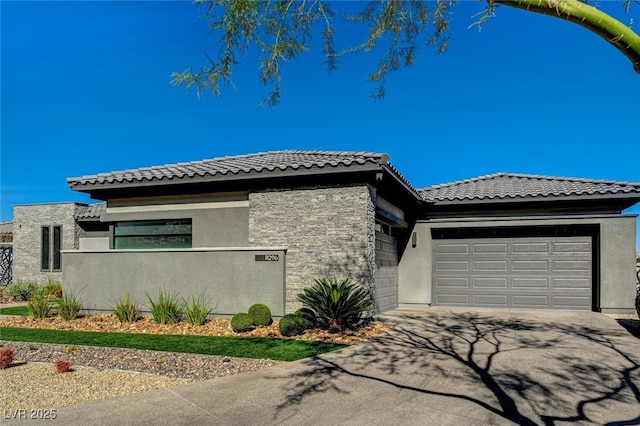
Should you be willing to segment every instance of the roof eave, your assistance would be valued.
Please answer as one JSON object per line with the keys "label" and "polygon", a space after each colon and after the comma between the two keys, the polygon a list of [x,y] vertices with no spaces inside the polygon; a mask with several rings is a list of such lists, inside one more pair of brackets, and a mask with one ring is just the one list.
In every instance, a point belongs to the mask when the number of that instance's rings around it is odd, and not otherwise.
{"label": "roof eave", "polygon": [[487,197],[483,198],[446,200],[426,200],[424,201],[435,206],[454,205],[494,204],[504,204],[513,203],[534,202],[567,201],[626,200],[640,202],[640,193],[627,193],[625,194],[600,194],[578,195],[559,195],[512,197],[495,197],[491,198]]}
{"label": "roof eave", "polygon": [[382,168],[384,170],[391,176],[411,195],[418,201],[423,201],[420,195],[415,188],[411,186],[405,178],[397,172],[391,167],[387,165],[383,165]]}
{"label": "roof eave", "polygon": [[67,182],[70,188],[75,191],[90,193],[103,190],[123,189],[147,187],[154,187],[168,185],[197,184],[220,182],[231,182],[280,178],[292,178],[304,176],[311,176],[332,175],[340,173],[363,173],[384,170],[380,163],[368,163],[364,165],[344,165],[320,167],[316,166],[309,168],[299,169],[273,170],[232,173],[219,173],[211,175],[189,177],[189,176],[165,178],[155,178],[121,182],[77,183],[81,178],[68,178]]}

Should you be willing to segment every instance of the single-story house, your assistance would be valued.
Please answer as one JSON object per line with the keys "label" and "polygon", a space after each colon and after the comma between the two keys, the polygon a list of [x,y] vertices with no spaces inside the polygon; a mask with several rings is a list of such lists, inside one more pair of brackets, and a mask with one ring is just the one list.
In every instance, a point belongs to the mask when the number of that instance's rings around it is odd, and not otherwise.
{"label": "single-story house", "polygon": [[[371,290],[377,313],[401,306],[461,306],[507,308],[590,310],[614,313],[633,311],[635,293],[636,217],[622,212],[640,201],[640,184],[610,181],[501,173],[417,189],[390,163],[388,155],[368,152],[277,151],[113,172],[67,179],[71,190],[87,193],[101,204],[64,203],[74,222],[67,225],[61,218],[36,226],[32,241],[47,242],[39,254],[42,270],[51,274],[58,266],[65,286],[78,290],[86,309],[93,311],[109,310],[115,300],[128,293],[142,305],[161,288],[186,297],[203,294],[211,300],[217,315],[231,315],[259,302],[268,304],[276,317],[299,308],[297,294],[320,277],[349,278]],[[13,230],[25,220],[15,206]],[[14,237],[14,256],[19,256],[19,238]],[[73,240],[65,247],[63,239]]]}

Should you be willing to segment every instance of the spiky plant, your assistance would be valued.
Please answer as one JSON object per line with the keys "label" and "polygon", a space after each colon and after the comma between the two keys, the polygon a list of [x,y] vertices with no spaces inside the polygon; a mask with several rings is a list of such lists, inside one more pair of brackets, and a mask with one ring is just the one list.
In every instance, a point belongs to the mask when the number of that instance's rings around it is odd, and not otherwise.
{"label": "spiky plant", "polygon": [[322,325],[332,331],[338,331],[350,327],[359,322],[363,314],[373,308],[373,302],[369,291],[347,279],[339,281],[334,278],[331,279],[316,279],[314,285],[305,289],[298,296],[299,301],[306,307],[315,312],[318,316]]}
{"label": "spiky plant", "polygon": [[152,315],[156,323],[167,325],[176,324],[181,318],[183,313],[183,309],[177,296],[169,291],[159,290],[157,298],[155,300],[148,295],[147,295],[150,304]]}
{"label": "spiky plant", "polygon": [[133,322],[137,321],[140,315],[140,310],[136,303],[131,301],[129,293],[127,292],[122,299],[116,299],[115,304],[112,308],[114,314],[120,323]]}
{"label": "spiky plant", "polygon": [[62,319],[66,321],[70,321],[76,318],[79,314],[82,308],[82,304],[78,296],[77,292],[67,289],[63,294],[62,298],[58,302],[58,314]]}
{"label": "spiky plant", "polygon": [[206,297],[202,294],[203,295],[196,296],[192,294],[190,298],[189,302],[185,302],[184,316],[189,324],[199,326],[204,325],[208,317],[212,312]]}

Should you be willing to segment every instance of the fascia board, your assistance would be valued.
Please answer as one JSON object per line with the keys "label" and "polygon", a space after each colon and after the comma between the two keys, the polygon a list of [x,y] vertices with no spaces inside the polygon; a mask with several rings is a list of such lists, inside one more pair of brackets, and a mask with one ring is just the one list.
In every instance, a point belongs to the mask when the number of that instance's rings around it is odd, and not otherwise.
{"label": "fascia board", "polygon": [[149,187],[168,186],[187,184],[195,184],[226,181],[231,182],[255,180],[262,181],[275,178],[285,178],[305,176],[309,176],[332,175],[342,173],[357,173],[375,171],[380,171],[382,167],[378,164],[366,164],[368,165],[348,166],[331,166],[306,168],[302,170],[279,170],[256,172],[240,172],[236,174],[231,173],[189,177],[179,177],[159,179],[148,179],[120,182],[106,182],[102,183],[70,185],[71,189],[75,191],[92,193],[91,192],[103,190]]}

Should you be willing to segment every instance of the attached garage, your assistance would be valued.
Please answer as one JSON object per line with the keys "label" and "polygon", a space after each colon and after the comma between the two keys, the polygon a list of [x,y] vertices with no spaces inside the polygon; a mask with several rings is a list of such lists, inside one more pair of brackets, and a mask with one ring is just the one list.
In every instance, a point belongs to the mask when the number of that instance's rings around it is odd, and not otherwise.
{"label": "attached garage", "polygon": [[424,209],[417,219],[403,248],[398,269],[398,301],[400,306],[437,306],[521,309],[589,310],[611,313],[633,312],[633,300],[635,296],[635,273],[636,217],[622,212],[640,200],[640,185],[621,182],[500,173],[425,188],[418,191],[424,201]]}
{"label": "attached garage", "polygon": [[453,239],[433,240],[432,300],[434,305],[515,308],[592,310],[593,245],[590,237],[534,237],[530,238],[503,238]]}

